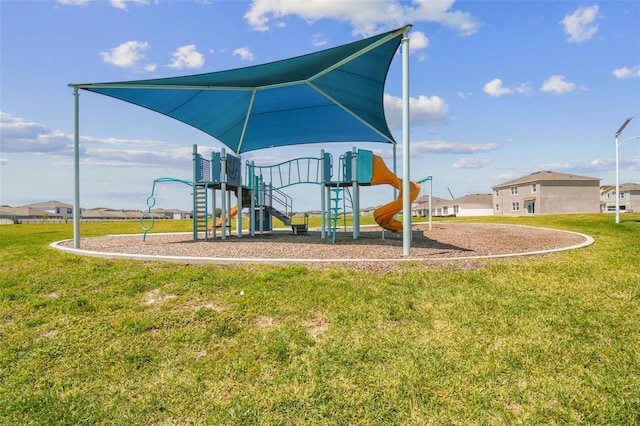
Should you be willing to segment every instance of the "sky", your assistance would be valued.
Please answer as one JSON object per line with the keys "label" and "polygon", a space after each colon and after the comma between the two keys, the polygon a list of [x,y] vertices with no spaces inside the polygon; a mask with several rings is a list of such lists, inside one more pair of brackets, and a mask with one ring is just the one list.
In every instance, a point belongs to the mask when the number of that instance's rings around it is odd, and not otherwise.
{"label": "sky", "polygon": [[[74,98],[69,83],[91,83],[158,78],[205,73],[251,66],[319,51],[413,23],[410,35],[411,178],[416,181],[432,175],[433,196],[448,198],[490,192],[493,185],[543,170],[600,178],[602,185],[615,185],[615,133],[628,117],[635,117],[619,137],[619,182],[640,182],[640,138],[627,139],[640,135],[640,1],[590,1],[260,0],[247,1],[79,0],[0,0],[0,205],[18,206],[51,200],[73,204],[73,162]],[[146,210],[154,179],[169,176],[190,181],[192,144],[205,154],[225,147],[219,141],[189,126],[153,112],[102,95],[80,91],[80,195],[82,208],[103,207]],[[397,142],[397,175],[402,176],[402,136],[401,125],[402,60],[399,52],[392,62],[385,87],[385,115]],[[308,145],[252,151],[241,157],[258,165],[270,165],[298,157],[319,157],[321,147],[337,158],[355,144]],[[158,184],[155,207],[191,209],[190,187],[179,184]],[[293,211],[319,210],[321,187],[307,184],[284,189],[293,199]],[[382,205],[393,199],[393,190],[386,185],[361,189],[361,207]],[[365,143],[354,146],[375,151],[392,169],[393,153],[391,144]],[[425,183],[421,196],[429,193]]]}

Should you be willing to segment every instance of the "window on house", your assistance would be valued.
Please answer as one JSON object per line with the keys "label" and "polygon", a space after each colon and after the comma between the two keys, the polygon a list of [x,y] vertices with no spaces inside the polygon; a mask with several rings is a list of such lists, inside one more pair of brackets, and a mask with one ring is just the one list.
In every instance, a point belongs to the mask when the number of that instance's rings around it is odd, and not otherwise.
{"label": "window on house", "polygon": [[624,192],[620,192],[619,197],[619,199],[623,199],[625,198],[625,194]]}
{"label": "window on house", "polygon": [[442,208],[442,214],[444,215],[448,215],[448,206],[446,206]]}
{"label": "window on house", "polygon": [[519,211],[520,209],[520,203],[518,202],[513,202],[512,205],[512,211]]}
{"label": "window on house", "polygon": [[515,195],[518,194],[518,187],[516,186],[514,186],[510,188],[511,194],[511,195]]}
{"label": "window on house", "polygon": [[498,211],[500,211],[499,206],[499,204],[496,204],[495,206],[495,210]]}
{"label": "window on house", "polygon": [[454,205],[454,214],[456,214],[456,216],[459,212],[459,205]]}
{"label": "window on house", "polygon": [[499,191],[497,188],[495,191],[495,196],[498,197],[499,197]]}
{"label": "window on house", "polygon": [[538,184],[534,183],[532,185],[532,192],[537,192],[537,185]]}

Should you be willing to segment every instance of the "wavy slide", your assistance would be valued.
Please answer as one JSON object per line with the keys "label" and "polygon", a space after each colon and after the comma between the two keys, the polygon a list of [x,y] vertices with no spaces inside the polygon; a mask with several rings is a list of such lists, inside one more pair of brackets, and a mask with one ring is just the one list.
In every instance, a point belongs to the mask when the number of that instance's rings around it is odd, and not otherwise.
{"label": "wavy slide", "polygon": [[[379,225],[384,229],[397,233],[402,233],[403,227],[403,223],[397,220],[393,217],[403,209],[402,180],[391,171],[388,168],[381,157],[373,154],[372,174],[371,185],[388,184],[399,190],[399,194],[397,199],[380,207],[374,211],[374,218]],[[410,199],[412,203],[419,196],[420,186],[414,182],[410,182]]]}

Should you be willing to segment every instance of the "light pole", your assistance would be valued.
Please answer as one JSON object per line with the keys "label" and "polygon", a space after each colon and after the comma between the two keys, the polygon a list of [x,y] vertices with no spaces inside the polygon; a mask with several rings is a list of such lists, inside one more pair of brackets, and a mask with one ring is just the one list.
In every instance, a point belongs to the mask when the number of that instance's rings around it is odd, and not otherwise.
{"label": "light pole", "polygon": [[432,203],[432,184],[433,180],[432,175],[430,175],[425,178],[418,181],[417,180],[417,184],[422,185],[425,181],[429,181],[429,211],[428,215],[429,219],[429,230],[432,230],[432,207],[431,209]]}
{"label": "light pole", "polygon": [[619,135],[623,132],[627,125],[631,122],[634,117],[628,117],[615,134],[615,142],[616,148],[615,152],[616,172],[616,185],[615,196],[616,200],[615,205],[615,220],[616,224],[620,224],[619,205],[619,201],[620,197],[619,192],[619,146],[626,141],[633,138],[626,139],[619,143],[618,141]]}

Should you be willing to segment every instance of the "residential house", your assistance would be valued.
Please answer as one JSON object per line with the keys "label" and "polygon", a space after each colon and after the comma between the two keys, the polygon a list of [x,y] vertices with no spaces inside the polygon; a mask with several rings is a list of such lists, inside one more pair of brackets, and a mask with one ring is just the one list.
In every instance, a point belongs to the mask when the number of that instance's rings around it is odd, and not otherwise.
{"label": "residential house", "polygon": [[493,215],[492,196],[491,194],[470,194],[465,196],[457,198],[452,201],[453,205],[454,213],[457,217],[468,216],[489,216]]}
{"label": "residential house", "polygon": [[57,201],[48,201],[46,202],[29,204],[23,207],[31,207],[43,210],[50,215],[61,215],[65,218],[73,218],[73,206],[69,204],[64,203]]}
{"label": "residential house", "polygon": [[[436,197],[432,197],[432,216],[489,216],[493,214],[491,194],[471,194],[451,200]],[[421,196],[416,199],[412,205],[412,212],[414,216],[419,216],[423,217],[428,216],[429,208],[429,196]]]}
{"label": "residential house", "polygon": [[[640,184],[634,183],[624,183],[619,186],[619,210],[621,213],[628,212],[640,212]],[[601,212],[615,212],[616,206],[616,188],[614,184],[613,186],[602,186],[600,189],[600,208]]]}
{"label": "residential house", "polygon": [[540,171],[520,178],[502,183],[493,187],[493,215],[529,215],[575,213],[594,213],[600,211],[600,179],[596,178],[546,171]]}
{"label": "residential house", "polygon": [[166,209],[158,208],[151,210],[151,212],[155,218],[162,219],[188,219],[192,217],[192,211],[185,211],[177,209]]}
{"label": "residential house", "polygon": [[[431,198],[431,206],[432,216],[449,216],[453,215],[453,206],[449,200],[433,196]],[[417,197],[412,204],[411,208],[413,216],[425,217],[429,215],[429,195]]]}
{"label": "residential house", "polygon": [[105,221],[128,220],[139,220],[142,216],[142,212],[138,211],[120,210],[115,210],[103,208],[97,209],[81,209],[81,219],[84,221],[99,221],[103,220]]}
{"label": "residential house", "polygon": [[66,219],[66,217],[60,214],[51,213],[47,211],[27,206],[18,207],[2,206],[0,208],[0,224],[14,224],[50,220],[57,220],[57,221]]}

